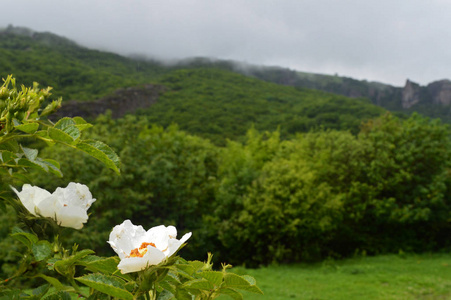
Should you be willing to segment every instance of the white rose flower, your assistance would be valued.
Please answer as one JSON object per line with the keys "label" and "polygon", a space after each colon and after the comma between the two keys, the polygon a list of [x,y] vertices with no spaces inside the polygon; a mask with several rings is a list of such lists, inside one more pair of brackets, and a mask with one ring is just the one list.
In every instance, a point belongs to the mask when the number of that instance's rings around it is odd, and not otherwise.
{"label": "white rose flower", "polygon": [[186,234],[179,240],[176,239],[177,231],[173,225],[167,227],[163,225],[157,226],[145,231],[142,226],[136,226],[132,224],[130,220],[125,220],[122,224],[115,226],[110,234],[108,242],[117,254],[121,260],[117,267],[123,274],[140,271],[151,265],[156,265],[162,262],[168,257],[172,256],[191,236],[191,232]]}
{"label": "white rose flower", "polygon": [[54,219],[60,226],[69,227],[76,229],[81,229],[88,219],[87,211],[96,199],[93,199],[91,194],[87,186],[82,184],[72,182],[65,188],[57,188],[53,194],[44,189],[27,184],[23,185],[21,193],[13,188],[14,191],[17,195],[22,203],[29,212],[36,216],[48,217]]}

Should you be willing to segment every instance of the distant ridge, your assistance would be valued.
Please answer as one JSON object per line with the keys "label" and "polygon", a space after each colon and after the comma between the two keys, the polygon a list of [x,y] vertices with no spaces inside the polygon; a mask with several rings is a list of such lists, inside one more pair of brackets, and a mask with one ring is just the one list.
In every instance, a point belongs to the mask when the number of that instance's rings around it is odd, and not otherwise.
{"label": "distant ridge", "polygon": [[55,96],[63,96],[63,100],[92,100],[101,98],[113,93],[117,89],[152,83],[165,74],[177,69],[212,68],[227,70],[253,77],[269,82],[301,88],[314,89],[356,98],[366,97],[374,104],[392,111],[409,112],[417,111],[425,115],[451,121],[451,82],[446,79],[432,82],[426,86],[421,86],[407,79],[405,87],[397,87],[387,84],[354,79],[348,77],[301,72],[280,67],[255,66],[232,61],[200,57],[180,60],[169,65],[165,63],[149,59],[125,57],[117,54],[85,48],[66,38],[48,32],[40,33],[27,28],[10,25],[0,31],[0,74],[3,78],[12,73],[23,83],[29,85],[34,81],[54,87]]}

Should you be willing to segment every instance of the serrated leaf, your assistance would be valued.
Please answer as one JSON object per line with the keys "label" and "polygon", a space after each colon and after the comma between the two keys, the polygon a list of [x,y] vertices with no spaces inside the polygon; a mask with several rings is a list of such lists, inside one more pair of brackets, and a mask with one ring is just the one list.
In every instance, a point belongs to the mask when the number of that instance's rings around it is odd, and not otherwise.
{"label": "serrated leaf", "polygon": [[181,300],[191,300],[193,299],[192,295],[191,295],[186,291],[182,289],[177,289],[176,296],[176,298],[174,299]]}
{"label": "serrated leaf", "polygon": [[38,150],[37,149],[33,149],[21,146],[21,148],[25,156],[28,160],[33,161],[35,160],[38,154]]}
{"label": "serrated leaf", "polygon": [[85,140],[85,141],[78,143],[76,147],[80,150],[86,153],[104,163],[105,165],[119,174],[120,172],[119,168],[120,166],[120,161],[117,155],[109,146],[104,143],[99,141],[89,140]]}
{"label": "serrated leaf", "polygon": [[66,272],[68,268],[77,263],[82,259],[87,256],[94,253],[94,251],[89,249],[85,249],[81,251],[76,253],[76,254],[64,259],[56,261],[53,266],[55,270],[57,270],[60,274],[65,275]]}
{"label": "serrated leaf", "polygon": [[43,240],[33,244],[31,249],[36,260],[37,261],[41,261],[49,257],[52,253],[52,245],[47,241]]}
{"label": "serrated leaf", "polygon": [[223,280],[223,273],[218,271],[205,271],[198,274],[201,277],[207,280],[215,286],[217,287],[220,286]]}
{"label": "serrated leaf", "polygon": [[36,132],[38,130],[39,126],[39,124],[37,123],[25,123],[27,124],[22,124],[15,126],[15,128],[26,133],[32,134]]}
{"label": "serrated leaf", "polygon": [[82,131],[91,127],[93,127],[93,125],[87,122],[81,117],[75,117],[73,118],[72,118],[75,123],[77,128],[81,131]]}
{"label": "serrated leaf", "polygon": [[185,282],[183,285],[184,288],[190,289],[194,289],[209,290],[214,289],[214,285],[210,282],[208,280],[201,278],[203,279],[197,279]]}
{"label": "serrated leaf", "polygon": [[195,272],[200,271],[205,265],[206,264],[200,261],[194,260],[196,261],[189,261],[189,264],[194,268]]}
{"label": "serrated leaf", "polygon": [[174,294],[167,290],[163,290],[158,296],[157,300],[168,300],[175,299],[175,298]]}
{"label": "serrated leaf", "polygon": [[75,140],[79,138],[81,134],[80,130],[77,128],[76,123],[72,118],[65,117],[65,118],[60,119],[54,126],[55,129],[58,129],[70,136],[73,140]]}
{"label": "serrated leaf", "polygon": [[73,144],[75,140],[70,135],[59,129],[50,127],[48,129],[48,134],[50,138],[57,142],[60,142],[68,144]]}
{"label": "serrated leaf", "polygon": [[237,289],[241,289],[246,291],[256,293],[263,294],[263,292],[255,285],[251,285],[251,283],[243,277],[232,273],[228,273],[224,275],[224,279],[225,287]]}
{"label": "serrated leaf", "polygon": [[242,275],[243,278],[248,281],[250,285],[256,285],[256,281],[254,277],[247,275]]}
{"label": "serrated leaf", "polygon": [[75,278],[78,281],[98,291],[120,299],[133,300],[133,295],[124,288],[124,283],[118,279],[112,276],[109,276],[98,273],[93,273],[95,274],[90,274],[83,276]]}
{"label": "serrated leaf", "polygon": [[242,300],[243,298],[242,294],[235,290],[230,288],[220,288],[217,293],[222,294],[228,295],[229,296],[236,300]]}
{"label": "serrated leaf", "polygon": [[71,300],[71,298],[70,294],[64,291],[56,291],[58,292],[51,293],[41,299],[43,300]]}
{"label": "serrated leaf", "polygon": [[[17,161],[17,166],[19,167],[40,169],[46,172],[51,172],[55,174],[60,177],[62,177],[62,174],[59,168],[59,164],[55,161],[53,160],[42,159],[38,157],[35,160],[31,161],[25,158],[23,158]],[[54,163],[56,162],[56,166]]]}
{"label": "serrated leaf", "polygon": [[46,294],[50,287],[50,285],[48,284],[44,284],[32,290],[32,295],[37,298],[40,299]]}
{"label": "serrated leaf", "polygon": [[54,126],[55,128],[60,129],[64,131],[65,128],[72,126],[76,124],[75,120],[69,117],[63,117],[57,121]]}
{"label": "serrated leaf", "polygon": [[77,116],[75,117],[72,118],[72,119],[76,125],[86,124],[90,124],[88,122],[81,117]]}
{"label": "serrated leaf", "polygon": [[91,124],[81,124],[79,125],[75,125],[76,127],[77,128],[81,131],[85,130],[94,126]]}
{"label": "serrated leaf", "polygon": [[9,151],[3,150],[1,150],[0,153],[0,161],[4,162],[2,163],[7,163],[11,161],[12,161],[18,157],[13,153]]}
{"label": "serrated leaf", "polygon": [[42,159],[41,162],[46,165],[47,165],[49,171],[55,174],[60,177],[64,176],[63,175],[60,169],[60,165],[59,162],[56,161],[51,159]]}
{"label": "serrated leaf", "polygon": [[102,258],[95,256],[89,256],[79,262],[79,264],[85,266],[88,271],[95,272],[100,272],[104,274],[113,275],[120,277],[127,281],[132,281],[132,278],[127,274],[123,274],[118,271],[117,265],[119,264],[120,260],[117,256],[113,257],[106,258]]}
{"label": "serrated leaf", "polygon": [[[19,151],[20,147],[16,139],[12,139],[5,142],[1,142],[0,144],[0,149],[2,150],[6,150],[10,151],[14,153],[16,153]],[[0,140],[1,141],[1,138]]]}
{"label": "serrated leaf", "polygon": [[186,277],[190,278],[193,274],[195,270],[193,266],[188,264],[176,264],[178,265],[174,265],[180,270],[184,272],[179,274],[183,275],[185,277]]}

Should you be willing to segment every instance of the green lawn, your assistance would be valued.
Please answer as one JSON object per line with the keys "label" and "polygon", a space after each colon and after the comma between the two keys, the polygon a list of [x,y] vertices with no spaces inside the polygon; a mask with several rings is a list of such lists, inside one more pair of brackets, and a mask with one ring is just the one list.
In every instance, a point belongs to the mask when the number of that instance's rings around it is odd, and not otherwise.
{"label": "green lawn", "polygon": [[340,299],[350,300],[355,299],[369,300],[374,299],[451,299],[451,254],[431,254],[427,255],[390,255],[349,259],[340,261],[328,261],[317,264],[304,264],[272,266],[256,269],[233,268],[233,271],[240,274],[249,274],[257,279],[257,285],[264,291],[265,296],[244,293],[244,299]]}

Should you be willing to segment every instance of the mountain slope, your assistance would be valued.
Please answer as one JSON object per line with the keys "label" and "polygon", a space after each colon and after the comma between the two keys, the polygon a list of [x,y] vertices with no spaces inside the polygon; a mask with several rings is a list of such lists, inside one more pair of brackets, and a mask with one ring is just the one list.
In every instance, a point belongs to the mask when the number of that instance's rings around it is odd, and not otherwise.
{"label": "mountain slope", "polygon": [[162,93],[155,104],[140,113],[148,117],[149,122],[156,123],[166,126],[174,122],[178,124],[184,130],[218,142],[218,137],[236,139],[244,135],[247,130],[253,125],[259,130],[276,130],[279,126],[282,136],[287,136],[300,132],[304,132],[317,128],[326,128],[351,131],[357,133],[362,121],[383,114],[385,110],[372,104],[366,99],[362,98],[354,99],[334,94],[318,91],[274,84],[228,71],[210,68],[176,70],[160,78],[158,83],[166,88],[166,92]]}
{"label": "mountain slope", "polygon": [[137,61],[116,54],[88,49],[80,46],[69,40],[50,33],[37,33],[27,29],[9,26],[6,30],[0,32],[0,76],[5,79],[8,74],[14,74],[18,82],[28,86],[34,81],[38,81],[43,86],[50,86],[54,88],[53,94],[58,97],[63,95],[63,100],[75,99],[80,100],[93,100],[110,93],[119,88],[148,83],[166,69],[159,64],[151,61]]}

